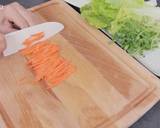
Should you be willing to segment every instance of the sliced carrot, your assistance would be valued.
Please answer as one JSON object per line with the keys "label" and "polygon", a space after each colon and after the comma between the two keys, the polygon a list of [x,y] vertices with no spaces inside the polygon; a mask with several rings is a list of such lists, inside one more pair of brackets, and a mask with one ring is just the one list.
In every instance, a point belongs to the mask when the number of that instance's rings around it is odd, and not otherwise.
{"label": "sliced carrot", "polygon": [[31,41],[26,40],[26,42],[25,40],[23,44],[27,47],[31,46],[33,42]]}
{"label": "sliced carrot", "polygon": [[25,40],[23,44],[27,46],[30,46],[33,42],[38,41],[44,37],[44,32],[40,32],[38,33],[33,35],[29,38]]}
{"label": "sliced carrot", "polygon": [[25,44],[26,48],[21,50],[20,53],[27,58],[28,62],[27,63],[28,67],[31,68],[35,75],[36,79],[36,81],[45,80],[47,84],[48,83],[49,83],[48,88],[50,88],[58,84],[59,84],[66,79],[75,71],[75,67],[68,61],[61,56],[60,53],[60,49],[58,45],[51,44],[48,40],[39,42],[36,44],[33,43],[43,38],[44,37],[44,33],[42,32],[39,33],[33,35],[29,38],[24,41],[24,46]]}

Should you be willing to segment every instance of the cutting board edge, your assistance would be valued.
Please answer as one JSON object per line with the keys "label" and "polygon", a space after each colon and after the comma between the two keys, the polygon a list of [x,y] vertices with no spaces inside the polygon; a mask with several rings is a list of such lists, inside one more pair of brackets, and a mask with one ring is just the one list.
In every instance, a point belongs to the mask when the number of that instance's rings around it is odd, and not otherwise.
{"label": "cutting board edge", "polygon": [[[120,119],[115,122],[114,127],[111,122],[111,124],[109,124],[106,122],[105,122],[97,128],[113,128],[111,127],[115,128],[115,124],[116,126],[116,128],[127,128],[131,126],[142,117],[148,112],[149,112],[149,111],[153,106],[159,102],[159,98],[154,94],[156,93],[153,93],[150,95],[144,100],[133,109],[131,110],[133,111],[131,111],[126,114]],[[144,107],[146,108],[142,108],[143,104],[145,104],[145,103],[150,97],[152,100],[153,101],[149,104],[146,104],[148,105]],[[138,112],[138,114],[135,113]],[[142,111],[140,112],[137,111]],[[131,118],[132,116],[132,120]],[[124,122],[126,123],[123,123]]]}
{"label": "cutting board edge", "polygon": [[[137,117],[131,121],[132,122],[128,124],[134,124],[132,123],[136,121],[142,116],[146,113],[146,112],[152,108],[152,106],[154,106],[158,101],[158,97],[157,99],[158,95],[160,99],[160,95],[157,94],[159,93],[155,93],[158,91],[156,91],[153,93],[157,96],[154,97],[156,97],[156,101],[155,101],[150,105],[151,106],[147,108],[149,109],[147,109],[142,112],[140,117],[138,118]],[[35,11],[44,7],[49,6],[49,5],[54,3],[53,0],[52,1],[39,5],[29,10]],[[156,86],[160,83],[159,79],[155,78],[156,77],[147,70],[147,69],[143,67],[143,69],[146,71],[144,72],[148,74],[149,73],[150,73],[150,78],[153,78],[156,82],[155,81],[156,85]],[[140,65],[141,68],[143,66],[137,63],[139,62],[136,62],[134,59],[134,63],[135,61],[136,63],[137,64]],[[98,32],[97,33],[101,34],[101,35],[103,34],[97,31],[98,30],[94,30]],[[133,59],[133,58],[128,55],[127,56],[132,59]],[[63,1],[59,0],[58,2],[62,2]],[[122,49],[120,51],[124,52]],[[158,88],[160,88],[159,85]],[[118,47],[117,45],[116,47]],[[137,109],[136,107],[135,109]],[[128,126],[130,125],[126,125]]]}
{"label": "cutting board edge", "polygon": [[42,8],[44,8],[51,5],[52,4],[60,4],[58,3],[63,1],[60,0],[52,0],[45,2],[35,6],[28,9],[29,10],[33,12]]}
{"label": "cutting board edge", "polygon": [[[37,10],[51,4],[53,4],[53,1],[49,1],[51,2],[46,2],[48,3],[43,4],[31,9],[33,11]],[[143,116],[145,112],[146,113],[151,107],[152,109],[152,106],[158,102],[158,98],[157,98],[155,102],[152,103],[152,105],[150,105],[150,107],[146,110],[143,112],[142,112],[141,116]],[[149,77],[155,79],[156,83],[155,81],[157,87],[158,83],[160,83],[158,79],[156,78],[155,77],[152,73],[150,76],[152,77]],[[155,95],[160,98],[160,94],[158,92],[160,91],[155,91],[154,95],[155,93]],[[150,73],[147,69],[143,68],[147,73]],[[140,117],[138,119],[136,118],[135,120],[133,119],[132,123],[138,120]],[[159,88],[160,88],[159,85],[158,88]],[[136,108],[135,107],[135,109],[136,109]],[[158,89],[158,90],[159,90],[159,89]]]}

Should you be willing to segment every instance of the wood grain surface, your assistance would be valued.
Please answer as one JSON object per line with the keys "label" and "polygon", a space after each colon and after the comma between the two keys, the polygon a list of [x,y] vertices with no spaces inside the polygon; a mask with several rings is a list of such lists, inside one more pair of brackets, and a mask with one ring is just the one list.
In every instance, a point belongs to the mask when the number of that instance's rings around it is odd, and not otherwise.
{"label": "wood grain surface", "polygon": [[159,99],[159,87],[160,83],[158,78],[157,78],[116,45],[113,42],[100,32],[86,23],[76,12],[61,0],[53,0],[42,5],[30,9],[42,17],[47,21],[57,21],[63,23],[65,27],[63,31],[50,39],[52,42],[61,46],[61,54],[75,65],[77,69],[73,75],[65,81],[51,90],[46,90],[43,82],[38,83],[34,81],[34,76],[31,71],[27,67],[25,58],[18,54],[19,53],[0,60],[0,112],[2,116],[2,120],[0,117],[0,123],[4,121],[8,128],[86,128],[126,128],[128,127],[137,120],[155,104]]}

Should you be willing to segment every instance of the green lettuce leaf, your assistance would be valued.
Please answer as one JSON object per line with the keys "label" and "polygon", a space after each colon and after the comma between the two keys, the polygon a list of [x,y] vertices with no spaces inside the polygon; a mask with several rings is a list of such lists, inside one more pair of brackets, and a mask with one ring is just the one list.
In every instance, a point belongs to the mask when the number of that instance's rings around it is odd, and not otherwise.
{"label": "green lettuce leaf", "polygon": [[114,7],[110,4],[105,2],[105,0],[93,0],[91,3],[81,8],[81,15],[92,25],[98,28],[107,28],[112,24],[109,24],[113,21],[116,16],[119,9],[115,7]]}
{"label": "green lettuce leaf", "polygon": [[136,7],[140,7],[144,5],[144,0],[92,0],[90,3],[81,8],[81,15],[93,26],[94,26],[98,28],[109,28],[111,27],[111,23],[116,17],[119,12],[120,9],[124,7],[131,8]]}
{"label": "green lettuce leaf", "polygon": [[130,54],[134,56],[141,55],[146,51],[154,49],[159,47],[160,37],[160,23],[147,16],[144,16],[134,13],[134,11],[123,9],[119,12],[119,13],[116,18],[117,19],[113,21],[111,27],[110,32],[114,40],[118,42],[124,50],[125,49]]}
{"label": "green lettuce leaf", "polygon": [[[114,40],[118,42],[121,46],[123,48],[127,51],[133,56],[138,55],[143,55],[144,52],[159,47],[160,37],[160,23],[155,20],[148,15],[144,15],[143,11],[144,9],[148,9],[148,6],[144,4],[144,0],[93,0],[88,4],[81,8],[81,15],[92,25],[98,28],[103,29],[110,33]],[[143,12],[140,14],[136,13],[138,12]],[[154,14],[155,13],[151,13],[150,15]],[[140,9],[145,8],[142,10]]]}

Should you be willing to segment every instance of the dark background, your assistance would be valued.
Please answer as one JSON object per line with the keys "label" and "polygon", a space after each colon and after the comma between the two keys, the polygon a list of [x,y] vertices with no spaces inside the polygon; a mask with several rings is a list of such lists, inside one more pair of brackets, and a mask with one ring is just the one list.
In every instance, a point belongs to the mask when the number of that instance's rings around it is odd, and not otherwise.
{"label": "dark background", "polygon": [[[148,112],[138,121],[132,126],[129,128],[160,128],[160,102],[158,103]],[[6,4],[16,1],[18,2],[27,8],[31,7],[44,2],[49,1],[47,0],[0,0],[0,4],[4,4],[2,5]],[[159,1],[160,3],[160,0],[156,0]],[[145,0],[147,1],[149,0]]]}

